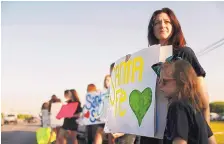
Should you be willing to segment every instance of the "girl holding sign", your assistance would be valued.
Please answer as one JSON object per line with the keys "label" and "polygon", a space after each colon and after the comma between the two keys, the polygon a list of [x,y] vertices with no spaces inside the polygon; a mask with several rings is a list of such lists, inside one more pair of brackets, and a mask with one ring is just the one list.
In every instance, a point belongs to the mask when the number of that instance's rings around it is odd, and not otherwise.
{"label": "girl holding sign", "polygon": [[[88,144],[92,144],[94,140],[95,132],[95,131],[94,127],[95,129],[94,125],[88,125],[87,127],[87,131],[88,135],[87,133],[88,137]],[[97,90],[96,86],[93,84],[88,84],[87,89],[87,93],[96,92]]]}
{"label": "girl holding sign", "polygon": [[57,139],[57,144],[64,144],[66,140],[65,138],[68,138],[66,137],[71,136],[72,140],[72,144],[78,144],[77,135],[77,133],[78,125],[76,121],[80,116],[80,114],[82,110],[80,101],[77,93],[76,90],[72,89],[73,90],[67,90],[64,92],[64,96],[67,100],[67,103],[78,102],[78,106],[76,112],[75,112],[73,117],[71,118],[66,118],[65,117],[64,122],[59,132],[58,141]]}
{"label": "girl holding sign", "polygon": [[[150,20],[148,27],[148,42],[150,46],[153,45],[160,44],[161,46],[172,45],[173,47],[173,55],[179,56],[180,57],[187,61],[191,64],[197,75],[197,78],[202,91],[202,94],[200,99],[203,104],[203,110],[202,112],[205,118],[209,125],[210,120],[209,103],[207,90],[205,86],[204,78],[206,74],[204,70],[201,66],[194,52],[191,48],[186,46],[186,41],[183,34],[180,23],[172,10],[168,8],[163,8],[160,10],[156,10],[153,14]],[[157,143],[162,143],[162,140],[155,139],[151,138],[141,137],[141,144],[150,143],[159,144]]]}
{"label": "girl holding sign", "polygon": [[[98,124],[100,125],[96,125],[98,126],[97,129],[95,137],[94,144],[102,144],[103,143],[103,139],[104,129],[105,124]],[[106,75],[104,79],[104,89],[107,90],[109,89],[110,85],[111,78],[110,75]]]}
{"label": "girl holding sign", "polygon": [[197,75],[194,70],[190,63],[184,60],[178,60],[174,61],[173,56],[170,60],[161,65],[160,72],[159,87],[161,91],[162,91],[169,102],[169,106],[167,115],[166,128],[164,133],[163,144],[216,144],[216,142],[212,132],[203,115],[202,112],[205,106],[204,106],[201,94],[201,89],[200,82],[197,78]]}

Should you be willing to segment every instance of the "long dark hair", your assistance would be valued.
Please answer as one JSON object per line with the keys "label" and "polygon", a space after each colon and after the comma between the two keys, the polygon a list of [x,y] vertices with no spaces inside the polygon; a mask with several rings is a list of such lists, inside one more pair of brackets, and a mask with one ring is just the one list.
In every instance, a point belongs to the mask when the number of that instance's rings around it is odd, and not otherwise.
{"label": "long dark hair", "polygon": [[48,109],[49,111],[49,103],[48,102],[44,102],[41,107],[41,110],[45,110]]}
{"label": "long dark hair", "polygon": [[168,45],[172,45],[175,48],[180,48],[186,46],[186,41],[183,34],[180,23],[179,22],[177,18],[172,10],[168,8],[163,8],[160,10],[156,10],[153,14],[150,20],[148,27],[148,44],[151,45],[159,44],[159,40],[155,37],[153,27],[154,29],[154,23],[157,15],[162,13],[166,13],[169,17],[171,21],[172,27],[172,32],[171,36],[168,41]]}
{"label": "long dark hair", "polygon": [[70,91],[72,95],[72,101],[76,102],[80,102],[80,101],[77,91],[75,89],[71,89]]}
{"label": "long dark hair", "polygon": [[110,66],[110,75],[111,75],[115,65],[115,63],[112,63]]}

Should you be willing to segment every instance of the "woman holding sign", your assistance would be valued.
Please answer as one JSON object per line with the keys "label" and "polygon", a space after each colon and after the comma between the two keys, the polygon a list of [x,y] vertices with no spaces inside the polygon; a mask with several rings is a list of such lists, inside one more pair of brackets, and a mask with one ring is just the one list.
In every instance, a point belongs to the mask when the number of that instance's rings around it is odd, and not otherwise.
{"label": "woman holding sign", "polygon": [[216,144],[215,138],[209,126],[206,121],[201,112],[205,106],[204,106],[201,94],[201,87],[197,78],[197,75],[189,62],[173,57],[172,57],[165,62],[165,63],[160,65],[160,73],[159,86],[160,90],[164,93],[165,98],[167,98],[169,102],[169,106],[167,116],[166,124],[166,128],[164,133],[163,144]]}
{"label": "woman holding sign", "polygon": [[65,98],[67,99],[67,103],[71,103],[76,102],[78,103],[78,105],[77,109],[72,118],[65,118],[64,121],[63,125],[59,132],[58,141],[57,139],[57,144],[63,144],[68,136],[71,136],[72,140],[72,144],[78,144],[77,135],[77,133],[78,125],[76,121],[79,117],[82,110],[80,101],[77,93],[76,90],[72,89],[73,90],[66,90],[64,93]]}
{"label": "woman holding sign", "polygon": [[[148,42],[150,46],[153,45],[160,44],[161,46],[172,45],[173,47],[173,54],[182,58],[190,63],[194,69],[198,77],[198,79],[200,86],[202,90],[202,94],[200,99],[203,104],[204,108],[203,109],[203,114],[205,118],[208,123],[210,122],[209,113],[209,103],[207,90],[205,86],[204,78],[206,74],[204,70],[201,66],[194,52],[191,48],[186,46],[186,42],[182,31],[181,26],[173,11],[171,9],[167,8],[163,8],[160,10],[156,10],[153,14],[150,20],[148,27]],[[155,139],[151,138],[141,137],[141,144],[150,143],[159,144],[157,143],[162,143],[162,140]]]}

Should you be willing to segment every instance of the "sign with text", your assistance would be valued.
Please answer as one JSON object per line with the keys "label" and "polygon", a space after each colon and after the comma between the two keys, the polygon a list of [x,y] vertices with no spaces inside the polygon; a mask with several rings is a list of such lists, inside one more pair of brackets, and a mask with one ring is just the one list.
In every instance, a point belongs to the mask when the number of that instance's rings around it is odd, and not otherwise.
{"label": "sign with text", "polygon": [[62,126],[63,124],[64,119],[60,119],[60,120],[56,118],[56,117],[62,106],[62,103],[52,103],[51,108],[50,119],[51,123],[51,127],[53,127]]}
{"label": "sign with text", "polygon": [[71,102],[73,103],[68,103],[64,105],[62,105],[62,106],[56,117],[57,119],[66,118],[72,118],[74,115],[76,111],[78,106],[78,102]]}
{"label": "sign with text", "polygon": [[83,107],[82,117],[78,120],[78,123],[82,125],[92,125],[105,123],[107,109],[108,105],[108,101],[109,93],[106,89],[105,91],[101,91],[89,93],[86,96],[86,102],[84,106]]}
{"label": "sign with text", "polygon": [[155,137],[157,121],[155,111],[156,113],[156,101],[155,97],[156,85],[157,76],[151,67],[154,64],[159,62],[162,56],[167,54],[162,54],[163,48],[159,45],[155,45],[148,48],[143,49],[130,55],[128,60],[126,56],[116,61],[111,76],[111,81],[109,103],[109,107],[106,124],[106,128],[111,132],[118,132],[138,135],[150,137]]}

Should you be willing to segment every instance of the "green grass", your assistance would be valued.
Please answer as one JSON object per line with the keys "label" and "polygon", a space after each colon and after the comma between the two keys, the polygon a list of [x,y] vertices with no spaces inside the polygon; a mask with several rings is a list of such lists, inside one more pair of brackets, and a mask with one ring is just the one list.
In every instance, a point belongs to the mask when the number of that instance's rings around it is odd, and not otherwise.
{"label": "green grass", "polygon": [[[223,122],[219,121],[221,122],[211,122],[210,125],[214,135],[218,144],[224,144],[224,122],[222,121]],[[221,131],[223,133],[220,133]],[[217,133],[218,131],[219,133]]]}

